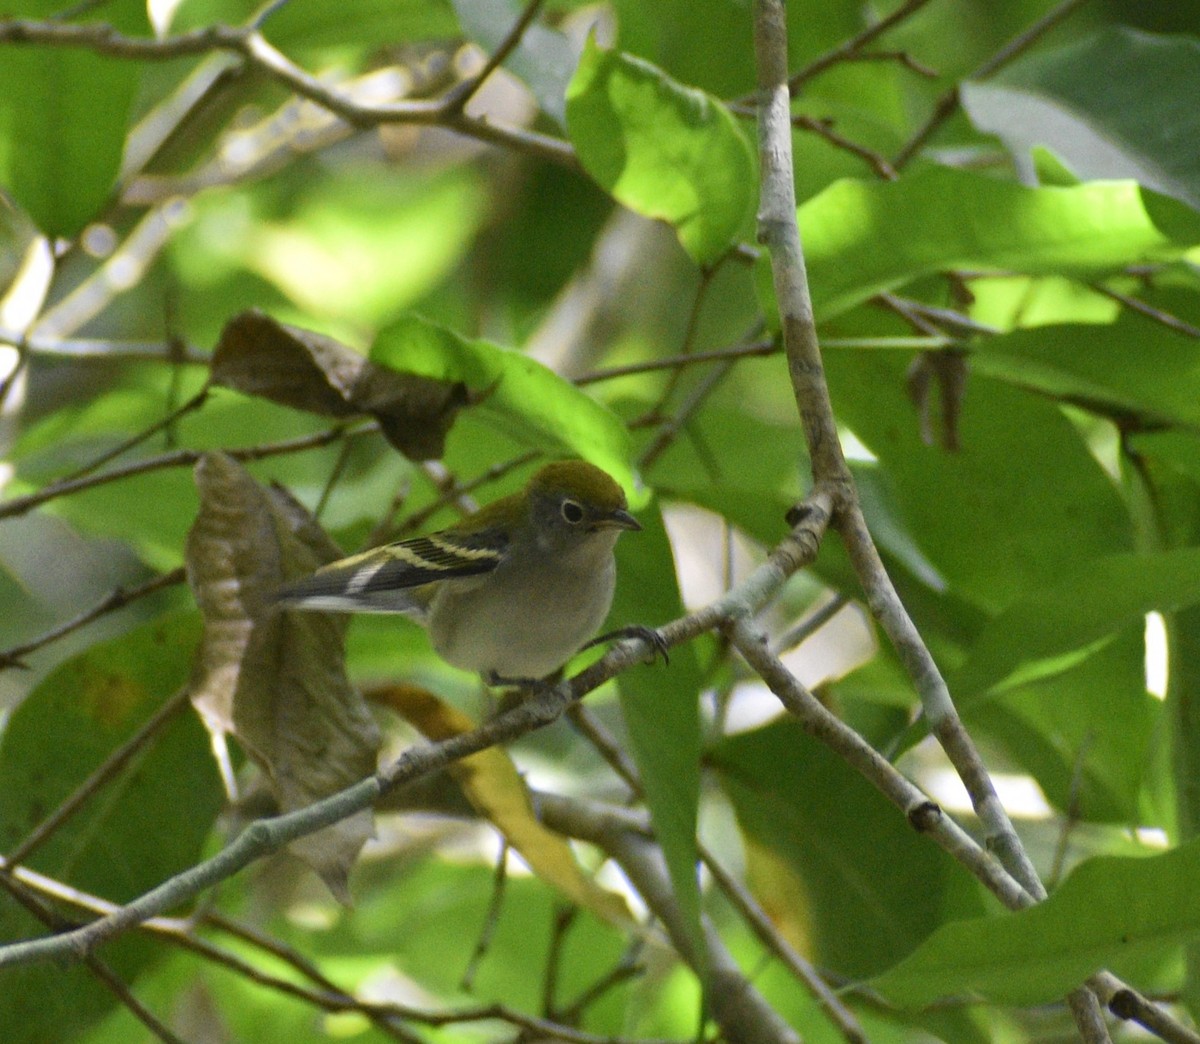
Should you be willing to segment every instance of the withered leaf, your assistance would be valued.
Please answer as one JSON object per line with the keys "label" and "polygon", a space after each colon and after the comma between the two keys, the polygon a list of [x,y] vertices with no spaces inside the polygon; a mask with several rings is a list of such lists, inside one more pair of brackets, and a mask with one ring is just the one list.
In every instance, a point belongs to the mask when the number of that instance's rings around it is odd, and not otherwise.
{"label": "withered leaf", "polygon": [[226,325],[212,356],[211,376],[212,383],[290,407],[337,418],[366,414],[375,417],[386,439],[408,458],[422,460],[441,457],[445,438],[459,410],[471,401],[465,384],[401,373],[369,361],[357,352],[330,337],[279,322],[254,309],[235,315]]}
{"label": "withered leaf", "polygon": [[[243,468],[224,453],[205,454],[195,469],[201,507],[188,537],[185,556],[188,579],[205,622],[191,681],[192,701],[211,733],[231,735],[264,768],[282,811],[295,810],[346,787],[374,771],[381,737],[361,695],[351,686],[344,672],[344,618],[322,614],[284,613],[273,607],[272,594],[281,582],[306,573],[334,557],[338,551],[298,503],[280,490],[262,488]],[[292,850],[317,870],[335,895],[346,900],[348,873],[374,826],[369,810],[292,844]]]}
{"label": "withered leaf", "polygon": [[[601,887],[582,871],[567,840],[542,824],[534,810],[526,784],[506,750],[494,746],[450,764],[449,771],[473,807],[499,830],[514,850],[520,854],[535,874],[565,897],[610,922],[628,926],[633,919],[623,898]],[[376,688],[367,694],[372,702],[389,707],[431,740],[441,740],[472,730],[476,723],[423,688],[412,685],[397,684]]]}

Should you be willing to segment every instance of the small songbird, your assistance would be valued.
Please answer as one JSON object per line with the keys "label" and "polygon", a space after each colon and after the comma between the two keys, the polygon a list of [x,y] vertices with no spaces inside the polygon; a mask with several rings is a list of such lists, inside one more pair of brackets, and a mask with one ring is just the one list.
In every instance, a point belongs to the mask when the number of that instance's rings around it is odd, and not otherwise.
{"label": "small songbird", "polygon": [[[426,624],[435,652],[451,665],[481,673],[491,683],[537,681],[557,671],[598,629],[611,607],[615,584],[614,545],[622,531],[642,529],[628,510],[623,490],[606,472],[581,460],[547,464],[535,473],[522,491],[493,502],[462,521],[439,532],[382,546],[332,563],[278,590],[277,600],[288,608],[345,612],[404,613]],[[634,631],[654,644],[661,640],[642,627]]]}

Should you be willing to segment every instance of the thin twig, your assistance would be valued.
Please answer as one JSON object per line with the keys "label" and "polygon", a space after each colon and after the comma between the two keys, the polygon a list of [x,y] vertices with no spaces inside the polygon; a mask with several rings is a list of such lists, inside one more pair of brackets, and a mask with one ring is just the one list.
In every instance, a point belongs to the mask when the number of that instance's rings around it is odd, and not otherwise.
{"label": "thin twig", "polygon": [[576,921],[579,910],[578,906],[560,904],[555,912],[551,927],[551,934],[547,954],[542,993],[542,1015],[559,1021],[557,1001],[558,983],[565,944],[571,927]]}
{"label": "thin twig", "polygon": [[790,77],[787,84],[790,94],[794,95],[803,84],[839,62],[863,59],[862,49],[901,22],[909,18],[927,4],[930,0],[908,0],[892,13],[813,60]]}
{"label": "thin twig", "polygon": [[697,973],[705,987],[706,1014],[719,1026],[725,1041],[758,1041],[764,1044],[800,1044],[798,1035],[767,1002],[742,971],[707,917],[701,916],[705,950],[701,953],[679,904],[661,849],[651,834],[645,814],[583,799],[569,799],[553,793],[538,793],[536,802],[546,824],[558,832],[594,844],[617,863],[669,936],[677,953]]}
{"label": "thin twig", "polygon": [[1174,332],[1193,338],[1200,338],[1200,328],[1171,313],[1158,308],[1139,298],[1128,295],[1097,282],[1088,284],[1090,288],[1129,309],[1168,328]]}
{"label": "thin twig", "polygon": [[[194,466],[207,450],[182,449],[144,459],[112,470],[71,480],[52,482],[36,492],[0,501],[0,519],[22,515],[60,496],[72,494],[98,486],[163,469]],[[374,421],[352,426],[342,425],[317,433],[279,442],[225,450],[234,460],[252,461],[280,455],[320,448],[344,438],[352,438],[378,431],[378,426]]]}
{"label": "thin twig", "polygon": [[672,445],[690,419],[733,369],[736,360],[728,359],[721,363],[700,382],[696,386],[674,414],[666,420],[653,440],[639,456],[639,468],[644,472],[649,470],[660,456]]}
{"label": "thin twig", "polygon": [[526,31],[539,12],[544,0],[529,0],[523,11],[499,45],[488,58],[479,73],[462,82],[447,92],[442,101],[448,114],[460,114],[489,77],[495,72],[519,45]]}
{"label": "thin twig", "polygon": [[295,93],[360,128],[393,123],[437,125],[479,140],[519,150],[571,169],[579,169],[578,160],[569,142],[527,129],[496,124],[484,117],[473,117],[453,110],[444,99],[407,101],[379,104],[362,103],[300,68],[267,41],[253,25],[241,27],[215,25],[158,39],[127,36],[102,23],[70,24],[24,19],[0,19],[0,42],[78,48],[109,56],[146,61],[163,61],[220,51],[235,53]]}
{"label": "thin twig", "polygon": [[181,405],[175,408],[143,430],[125,440],[81,467],[56,480],[58,482],[73,482],[95,472],[101,467],[139,445],[171,425],[181,417],[200,408],[207,401],[209,390],[207,385]]}
{"label": "thin twig", "polygon": [[792,117],[793,126],[818,135],[834,147],[852,154],[865,161],[882,180],[893,181],[898,177],[897,171],[882,154],[850,139],[838,133],[829,120],[799,114]]}
{"label": "thin twig", "polygon": [[182,566],[167,573],[159,575],[131,588],[117,588],[90,609],[34,638],[27,642],[0,652],[0,670],[17,667],[25,667],[25,658],[34,652],[78,630],[104,616],[127,606],[132,603],[166,588],[181,583],[185,580],[185,572]]}
{"label": "thin twig", "polygon": [[[980,80],[988,78],[1028,49],[1083,4],[1087,0],[1065,0],[1023,32],[1012,39],[973,72],[967,79]],[[929,117],[901,149],[891,163],[897,172],[907,165],[957,109],[961,101],[959,88],[957,84],[937,99]]]}
{"label": "thin twig", "polygon": [[[712,282],[722,263],[730,255],[726,255],[716,263],[701,269],[699,282],[688,313],[679,354],[686,356],[692,354],[694,343],[703,306]],[[675,390],[683,372],[682,368],[672,368],[665,385],[656,404],[648,411],[654,415],[659,415]]]}
{"label": "thin twig", "polygon": [[[778,932],[766,914],[746,889],[722,867],[711,851],[698,841],[698,850],[701,860],[735,909],[763,944],[816,999],[845,1039],[852,1044],[862,1044],[868,1039],[853,1014],[841,1002],[812,966],[797,953]],[[570,721],[587,739],[634,794],[641,795],[641,786],[633,763],[603,726],[581,705],[575,705],[569,712]]]}
{"label": "thin twig", "polygon": [[491,945],[501,914],[508,876],[507,865],[510,848],[507,838],[502,837],[494,871],[491,895],[483,923],[459,985],[464,992],[472,992],[477,972]]}
{"label": "thin twig", "polygon": [[1108,1008],[1119,1019],[1136,1022],[1150,1033],[1169,1044],[1200,1044],[1200,1034],[1171,1017],[1163,1008],[1155,1004],[1108,972],[1100,972],[1089,981],[1098,994],[1103,997]]}
{"label": "thin twig", "polygon": [[[277,991],[330,1012],[360,1012],[395,1039],[420,1044],[419,1039],[400,1025],[400,1020],[437,1027],[471,1022],[498,1021],[539,1035],[545,1039],[563,1040],[573,1044],[623,1044],[622,1039],[601,1036],[520,1013],[501,1005],[485,1005],[440,1011],[432,1011],[359,999],[336,985],[305,957],[282,942],[218,915],[205,913],[196,922],[227,933],[285,963],[316,986],[314,990],[266,972],[236,954],[194,934],[192,922],[175,918],[151,918],[139,928],[238,974],[250,982]],[[21,867],[12,869],[12,878],[36,891],[94,913],[105,914],[121,909],[117,905],[66,886]],[[638,1044],[688,1044],[680,1041],[638,1041]],[[8,879],[0,870],[0,881]]]}
{"label": "thin twig", "polygon": [[632,375],[671,369],[684,368],[708,362],[719,362],[769,356],[780,353],[781,347],[777,340],[760,339],[749,343],[729,348],[680,354],[598,370],[583,374],[573,379],[573,383],[580,386]]}
{"label": "thin twig", "polygon": [[5,866],[10,869],[24,861],[72,817],[88,799],[119,773],[136,753],[148,743],[188,705],[188,694],[186,687],[166,701],[135,733],[105,759],[58,807],[37,825],[4,859]]}
{"label": "thin twig", "polygon": [[394,538],[398,535],[415,531],[425,526],[432,517],[445,508],[453,505],[463,497],[470,495],[483,486],[491,484],[510,472],[525,465],[541,456],[540,451],[531,450],[503,462],[491,466],[474,479],[464,482],[456,482],[449,488],[442,488],[434,501],[404,519],[390,536]]}
{"label": "thin twig", "polygon": [[776,652],[781,654],[798,646],[814,634],[850,603],[849,597],[838,592],[834,597],[815,610],[779,639],[776,645]]}
{"label": "thin twig", "polygon": [[[89,972],[154,1036],[167,1044],[186,1044],[163,1023],[133,994],[129,987],[116,973],[109,964],[92,953],[84,960]],[[33,917],[52,930],[61,930],[71,926],[25,885],[6,872],[0,872],[0,885],[12,898],[23,906]]]}
{"label": "thin twig", "polygon": [[[225,849],[85,927],[50,937],[0,946],[0,967],[57,957],[82,956],[100,944],[169,909],[176,908],[290,842],[361,811],[398,786],[426,776],[483,749],[518,738],[557,720],[570,705],[624,670],[644,662],[651,643],[639,637],[616,642],[604,656],[573,677],[544,688],[471,731],[445,740],[416,744],[372,776],[303,809],[250,823]],[[818,489],[797,509],[794,529],[740,585],[706,607],[661,628],[658,634],[667,647],[691,640],[736,614],[758,611],[798,569],[812,562],[830,517],[831,497]],[[8,865],[0,858],[0,869]]]}

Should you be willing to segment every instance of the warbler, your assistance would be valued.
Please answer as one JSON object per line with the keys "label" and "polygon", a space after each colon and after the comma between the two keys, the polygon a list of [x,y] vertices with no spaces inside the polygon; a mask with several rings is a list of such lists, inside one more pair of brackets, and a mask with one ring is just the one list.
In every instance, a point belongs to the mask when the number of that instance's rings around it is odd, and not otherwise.
{"label": "warbler", "polygon": [[[457,524],[435,533],[386,545],[332,563],[278,590],[276,597],[284,606],[308,610],[408,614],[425,624],[436,652],[451,665],[480,673],[491,683],[531,683],[555,673],[598,629],[611,607],[615,585],[614,547],[621,532],[641,530],[620,487],[604,470],[578,460],[549,463],[534,474],[522,491],[489,504]],[[629,630],[659,647],[662,640],[643,627]]]}

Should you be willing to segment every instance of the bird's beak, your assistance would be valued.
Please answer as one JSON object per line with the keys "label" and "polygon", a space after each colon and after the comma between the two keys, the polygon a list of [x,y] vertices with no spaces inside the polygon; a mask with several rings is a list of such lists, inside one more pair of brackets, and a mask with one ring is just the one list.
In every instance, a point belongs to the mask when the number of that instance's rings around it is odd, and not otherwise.
{"label": "bird's beak", "polygon": [[626,509],[616,509],[597,522],[601,528],[614,528],[632,531],[640,531],[643,527]]}

